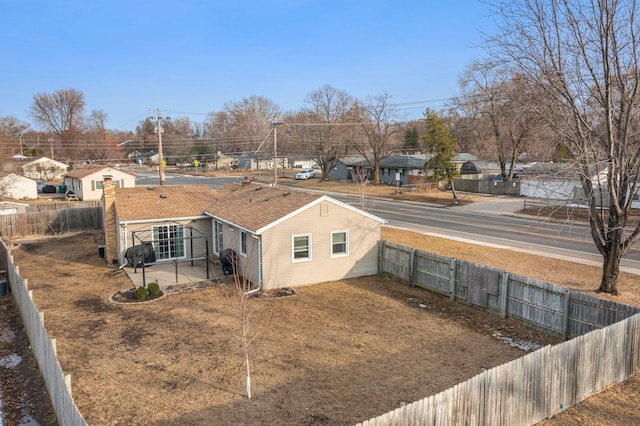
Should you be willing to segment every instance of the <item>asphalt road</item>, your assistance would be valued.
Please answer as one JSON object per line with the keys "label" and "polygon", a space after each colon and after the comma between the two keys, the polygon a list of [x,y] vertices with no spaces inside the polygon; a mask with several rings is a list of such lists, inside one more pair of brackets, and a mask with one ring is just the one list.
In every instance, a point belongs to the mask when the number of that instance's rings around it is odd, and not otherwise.
{"label": "asphalt road", "polygon": [[[430,235],[502,248],[506,248],[558,258],[568,259],[588,264],[601,265],[602,259],[595,247],[587,226],[579,223],[563,223],[550,221],[547,217],[532,218],[519,216],[513,213],[523,206],[523,199],[511,197],[487,197],[487,200],[452,208],[413,202],[401,202],[396,200],[382,199],[367,202],[367,210],[376,215],[387,220],[389,225],[418,231]],[[165,178],[165,185],[208,184],[213,190],[235,181],[243,180],[238,177],[204,177],[166,173]],[[640,273],[640,250],[636,247],[626,254],[622,262],[622,269],[631,272]],[[159,180],[157,172],[143,171],[136,171],[137,185],[158,184]],[[331,193],[332,197],[349,204],[360,207],[359,197],[345,194]]]}

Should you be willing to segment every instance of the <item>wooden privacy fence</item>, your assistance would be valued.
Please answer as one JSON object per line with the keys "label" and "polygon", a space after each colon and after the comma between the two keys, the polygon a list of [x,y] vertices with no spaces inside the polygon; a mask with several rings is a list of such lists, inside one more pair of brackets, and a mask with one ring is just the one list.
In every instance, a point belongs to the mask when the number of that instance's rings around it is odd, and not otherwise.
{"label": "wooden privacy fence", "polygon": [[607,387],[620,382],[637,373],[640,359],[640,316],[636,315],[618,323],[594,331],[558,345],[545,347],[523,357],[483,372],[472,378],[444,391],[359,424],[358,426],[425,425],[439,425],[518,426],[533,425],[566,409]]}
{"label": "wooden privacy fence", "polygon": [[6,215],[0,215],[0,236],[6,239],[11,238],[19,238],[34,235],[42,235],[102,229],[102,209],[99,201],[90,201],[88,202],[75,202],[40,204],[29,206],[26,213]]}
{"label": "wooden privacy fence", "polygon": [[520,320],[529,326],[566,339],[582,335],[590,331],[610,325],[640,312],[640,308],[625,305],[572,291],[560,286],[553,285],[500,270],[456,259],[429,253],[382,240],[380,254],[380,270],[405,280],[410,284],[448,296],[452,299],[483,308],[504,318],[512,318]]}
{"label": "wooden privacy fence", "polygon": [[640,309],[599,299],[535,280],[511,274],[504,271],[438,255],[428,253],[382,240],[380,254],[380,270],[405,280],[410,284],[447,295],[453,299],[481,307],[494,314],[518,319],[533,327],[567,338],[575,337],[559,345],[546,347],[518,359],[486,371],[449,389],[359,424],[363,426],[418,425],[531,425],[552,416],[613,384],[619,383],[640,371],[640,315],[636,315]]}
{"label": "wooden privacy fence", "polygon": [[13,258],[4,241],[0,238],[0,269],[6,269],[11,292],[19,309],[32,350],[43,378],[59,424],[66,426],[85,426],[86,422],[75,404],[71,395],[71,376],[64,376],[62,369],[57,358],[55,339],[50,339],[44,324],[44,313],[39,312],[32,298],[32,291],[28,290],[28,281],[20,276],[18,266],[14,265]]}

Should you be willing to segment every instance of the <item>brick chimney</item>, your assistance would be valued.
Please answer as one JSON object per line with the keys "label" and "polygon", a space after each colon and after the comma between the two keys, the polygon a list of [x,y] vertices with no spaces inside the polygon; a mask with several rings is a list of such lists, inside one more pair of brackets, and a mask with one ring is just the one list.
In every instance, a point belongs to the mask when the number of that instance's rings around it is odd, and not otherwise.
{"label": "brick chimney", "polygon": [[102,200],[104,221],[103,226],[105,238],[105,259],[108,264],[118,264],[117,243],[118,234],[116,224],[115,193],[115,188],[116,188],[111,175],[103,175],[103,193]]}

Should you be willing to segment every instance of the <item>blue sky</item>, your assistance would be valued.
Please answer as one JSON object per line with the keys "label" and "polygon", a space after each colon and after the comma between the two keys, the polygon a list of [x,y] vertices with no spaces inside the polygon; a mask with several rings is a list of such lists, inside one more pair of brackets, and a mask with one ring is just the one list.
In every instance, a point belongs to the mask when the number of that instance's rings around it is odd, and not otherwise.
{"label": "blue sky", "polygon": [[35,94],[71,88],[84,92],[88,112],[100,109],[109,115],[108,128],[129,131],[158,107],[166,117],[191,117],[195,121],[204,121],[207,113],[222,110],[225,103],[238,101],[253,95],[268,98],[285,111],[300,110],[307,94],[328,84],[357,98],[388,92],[407,118],[419,118],[426,107],[441,109],[444,100],[458,93],[458,79],[468,64],[482,56],[480,31],[490,32],[492,23],[487,6],[476,0],[438,1],[274,0],[270,1],[196,0],[165,1],[23,0],[4,0],[0,8],[0,73],[1,77],[0,116],[15,116],[29,123],[28,111]]}

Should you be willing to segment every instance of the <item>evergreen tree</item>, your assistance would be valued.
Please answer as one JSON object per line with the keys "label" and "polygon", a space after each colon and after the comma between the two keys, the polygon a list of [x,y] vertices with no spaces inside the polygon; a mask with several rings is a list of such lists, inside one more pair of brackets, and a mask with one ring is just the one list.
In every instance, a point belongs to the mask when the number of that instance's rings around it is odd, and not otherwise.
{"label": "evergreen tree", "polygon": [[423,138],[423,151],[428,155],[425,167],[425,172],[427,176],[435,181],[446,180],[451,187],[454,200],[457,199],[454,183],[454,179],[459,175],[457,168],[453,161],[456,154],[455,149],[456,140],[447,124],[446,120],[442,118],[433,110],[427,109],[425,113],[426,132]]}

